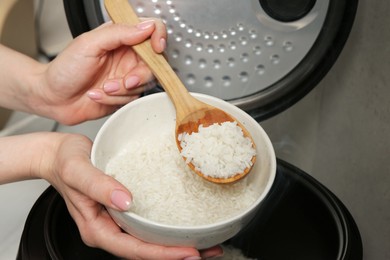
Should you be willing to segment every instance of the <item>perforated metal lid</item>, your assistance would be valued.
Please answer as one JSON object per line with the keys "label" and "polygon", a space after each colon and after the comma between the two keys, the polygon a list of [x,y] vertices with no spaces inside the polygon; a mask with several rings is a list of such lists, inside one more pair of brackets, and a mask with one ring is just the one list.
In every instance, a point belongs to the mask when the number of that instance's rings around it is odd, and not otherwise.
{"label": "perforated metal lid", "polygon": [[[309,92],[323,77],[329,70],[337,58],[347,38],[355,16],[357,5],[357,0],[215,0],[129,0],[139,16],[160,18],[166,23],[168,31],[168,47],[166,53],[168,60],[186,86],[190,91],[204,93],[225,99],[247,111],[258,120],[262,120],[280,112],[292,105]],[[103,0],[64,0],[68,21],[74,36],[95,27],[109,19],[105,11]]]}
{"label": "perforated metal lid", "polygon": [[[243,1],[231,0],[205,0],[199,1],[161,0],[129,0],[139,16],[152,17],[159,17],[166,23],[169,36],[168,40],[167,57],[179,76],[190,91],[208,94],[239,103],[239,99],[249,96],[253,96],[276,83],[298,65],[312,47],[323,25],[327,13],[328,1],[316,1],[313,7],[305,16],[300,19],[286,23],[271,18],[264,10],[258,0],[247,0]],[[104,20],[109,19],[102,5]]]}

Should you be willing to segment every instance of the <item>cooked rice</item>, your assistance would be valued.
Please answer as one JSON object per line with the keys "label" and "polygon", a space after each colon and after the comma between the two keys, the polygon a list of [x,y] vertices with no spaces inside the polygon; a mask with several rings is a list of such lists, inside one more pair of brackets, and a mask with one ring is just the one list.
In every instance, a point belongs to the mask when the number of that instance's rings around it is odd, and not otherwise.
{"label": "cooked rice", "polygon": [[206,176],[217,178],[228,178],[245,171],[245,169],[253,165],[252,160],[256,153],[250,138],[244,136],[242,129],[237,124],[237,122],[225,122],[221,124],[214,124],[207,127],[199,126],[198,132],[194,132],[190,134],[186,133],[179,135],[180,146],[182,147],[181,155],[186,158],[186,163],[192,163],[196,169]]}
{"label": "cooked rice", "polygon": [[165,224],[185,226],[194,226],[214,223],[231,217],[238,214],[252,205],[257,197],[257,192],[253,185],[245,179],[234,184],[224,185],[210,183],[197,175],[187,167],[175,144],[174,137],[170,130],[160,134],[146,136],[142,139],[132,140],[121,153],[112,158],[106,167],[105,171],[122,183],[133,193],[133,204],[130,211],[150,220]]}

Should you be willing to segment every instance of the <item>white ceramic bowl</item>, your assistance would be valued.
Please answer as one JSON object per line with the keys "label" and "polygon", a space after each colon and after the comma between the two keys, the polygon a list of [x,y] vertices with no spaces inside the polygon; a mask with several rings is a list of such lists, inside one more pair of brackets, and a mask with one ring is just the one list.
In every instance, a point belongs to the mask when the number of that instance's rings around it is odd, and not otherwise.
{"label": "white ceramic bowl", "polygon": [[[204,249],[222,243],[235,235],[257,214],[263,200],[268,193],[274,181],[276,172],[276,158],[271,142],[262,127],[249,115],[235,106],[223,100],[206,95],[193,93],[194,96],[205,102],[220,108],[231,114],[245,126],[251,134],[256,145],[257,153],[257,159],[253,168],[247,177],[249,181],[254,182],[258,191],[258,197],[254,204],[234,217],[213,224],[189,227],[168,225],[157,223],[130,212],[119,212],[108,208],[111,216],[122,229],[141,240],[152,243],[169,246],[189,246]],[[126,105],[113,114],[104,124],[97,134],[92,150],[91,158],[94,165],[104,171],[106,165],[112,156],[124,149],[126,143],[124,139],[135,138],[139,136],[151,134],[155,131],[160,131],[164,126],[174,129],[175,119],[175,108],[168,97],[164,92],[143,97]]]}

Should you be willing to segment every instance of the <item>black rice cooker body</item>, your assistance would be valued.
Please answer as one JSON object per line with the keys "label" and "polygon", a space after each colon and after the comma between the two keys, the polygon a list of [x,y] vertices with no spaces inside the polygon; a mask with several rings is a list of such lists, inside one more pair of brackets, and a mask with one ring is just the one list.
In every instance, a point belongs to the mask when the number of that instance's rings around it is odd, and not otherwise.
{"label": "black rice cooker body", "polygon": [[[362,259],[362,243],[358,228],[349,212],[339,199],[325,187],[305,172],[282,160],[278,160],[276,180],[268,196],[264,201],[261,210],[246,228],[223,245],[232,246],[241,250],[242,254],[251,259],[261,259],[283,260],[287,259],[308,260],[328,260],[332,259],[343,260],[357,260]],[[120,259],[100,249],[88,247],[83,243],[76,225],[71,217],[61,196],[53,187],[49,187],[40,197],[33,207],[27,219],[21,240],[17,260],[48,259],[58,260],[65,259],[84,259]]]}

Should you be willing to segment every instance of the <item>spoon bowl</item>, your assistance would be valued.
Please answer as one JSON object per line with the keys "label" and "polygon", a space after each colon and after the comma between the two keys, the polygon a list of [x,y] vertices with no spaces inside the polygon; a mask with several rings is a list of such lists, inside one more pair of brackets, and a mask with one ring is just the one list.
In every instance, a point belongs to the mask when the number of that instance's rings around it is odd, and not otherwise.
{"label": "spoon bowl", "polygon": [[[220,109],[214,107],[210,105],[204,103],[204,108],[196,110],[188,114],[180,120],[180,123],[176,123],[176,144],[180,151],[182,150],[181,143],[178,136],[185,133],[190,134],[198,131],[200,125],[207,127],[211,125],[216,123],[221,124],[225,122],[236,122],[243,131],[243,135],[252,139],[252,145],[255,149],[255,146],[251,136],[244,126],[240,122],[236,120],[229,114]],[[187,164],[195,173],[209,181],[216,183],[233,183],[241,179],[247,175],[250,171],[252,167],[247,167],[243,172],[236,174],[227,178],[220,178],[212,177],[203,173],[196,168],[194,164],[190,162]],[[257,157],[253,156],[251,161],[253,166],[255,162],[256,158]]]}
{"label": "spoon bowl", "polygon": [[[207,127],[216,123],[221,124],[225,122],[237,122],[237,124],[242,130],[244,137],[249,137],[254,148],[255,146],[252,137],[246,128],[231,115],[220,109],[205,103],[191,96],[188,91],[162,54],[155,53],[151,45],[150,40],[147,40],[133,47],[134,51],[138,54],[149,67],[174,104],[176,111],[176,128],[175,137],[177,145],[180,151],[182,150],[178,136],[184,133],[190,134],[194,132],[198,132],[199,126]],[[113,22],[131,25],[139,24],[139,19],[131,6],[127,0],[105,0],[105,6],[107,11]],[[250,171],[257,157],[253,156],[251,161],[252,165],[247,167],[243,172],[239,172],[226,178],[213,177],[206,175],[196,168],[192,162],[188,163],[189,167],[196,173],[209,181],[216,183],[230,183],[235,182],[246,176]]]}

